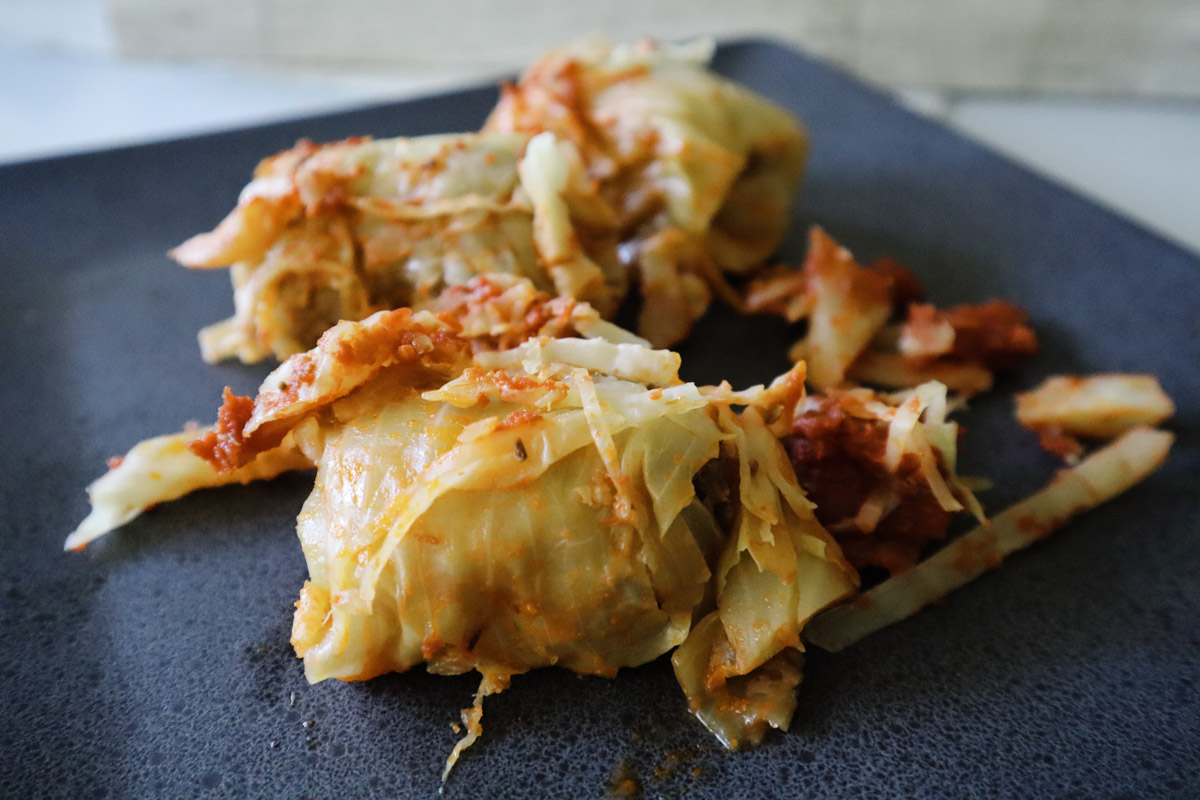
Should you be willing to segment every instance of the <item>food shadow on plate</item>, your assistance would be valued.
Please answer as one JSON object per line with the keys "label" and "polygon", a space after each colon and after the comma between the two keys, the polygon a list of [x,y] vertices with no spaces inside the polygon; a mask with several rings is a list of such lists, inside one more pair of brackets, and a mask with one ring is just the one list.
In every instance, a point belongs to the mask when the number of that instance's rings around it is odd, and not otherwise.
{"label": "food shadow on plate", "polygon": [[[515,677],[511,689],[486,701],[481,740],[464,753],[445,786],[446,797],[505,796],[549,796],[569,779],[602,790],[615,773],[625,770],[648,787],[683,789],[704,777],[693,762],[713,762],[723,751],[688,713],[666,657],[641,667],[622,671],[617,680],[585,677],[550,668]],[[451,728],[476,688],[477,675],[449,676],[431,675],[419,666],[406,673],[385,675],[362,683],[328,682],[296,690],[294,704],[304,709],[302,717],[315,719],[314,736],[302,740],[294,736],[281,745],[305,756],[306,769],[321,768],[319,758],[338,751],[338,742],[352,742],[356,758],[374,765],[363,789],[437,792],[444,760],[459,737]]]}
{"label": "food shadow on plate", "polygon": [[225,564],[248,545],[256,551],[265,546],[273,551],[286,549],[303,574],[303,559],[295,540],[295,520],[305,499],[312,491],[313,471],[285,473],[271,480],[198,490],[178,499],[152,507],[114,533],[88,545],[85,552],[99,563],[113,565],[163,557],[174,557],[180,563],[198,563]]}

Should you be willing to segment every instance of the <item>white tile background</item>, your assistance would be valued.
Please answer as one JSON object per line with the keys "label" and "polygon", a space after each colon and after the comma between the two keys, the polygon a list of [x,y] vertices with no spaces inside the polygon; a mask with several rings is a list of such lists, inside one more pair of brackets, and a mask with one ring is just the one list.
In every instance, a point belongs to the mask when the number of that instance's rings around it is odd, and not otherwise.
{"label": "white tile background", "polygon": [[[336,72],[214,63],[138,62],[116,58],[102,0],[0,0],[0,162],[92,149],[237,126],[433,91],[488,77],[468,69],[432,68],[402,71]],[[977,93],[953,95],[924,90],[901,91],[898,99],[1134,218],[1200,254],[1200,103],[1109,98],[1009,97]]]}

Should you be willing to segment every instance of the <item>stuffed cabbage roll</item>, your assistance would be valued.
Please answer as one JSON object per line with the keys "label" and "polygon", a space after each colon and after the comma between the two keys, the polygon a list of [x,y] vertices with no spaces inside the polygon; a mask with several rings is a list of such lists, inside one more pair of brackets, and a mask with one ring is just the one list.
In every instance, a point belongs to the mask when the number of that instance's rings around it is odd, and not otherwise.
{"label": "stuffed cabbage roll", "polygon": [[[771,385],[741,392],[680,382],[678,355],[636,343],[580,338],[535,338],[509,350],[476,352],[453,318],[402,309],[334,326],[312,351],[292,357],[267,378],[255,400],[226,395],[218,425],[191,445],[217,471],[241,471],[290,441],[317,470],[315,484],[296,526],[310,571],[296,610],[292,640],[310,680],[359,680],[425,663],[432,672],[455,674],[477,669],[484,677],[474,706],[465,713],[468,745],[478,733],[483,697],[506,687],[511,676],[542,666],[559,665],[583,674],[612,676],[621,668],[645,663],[681,645],[709,665],[698,683],[691,667],[679,673],[690,703],[705,723],[731,745],[756,741],[766,726],[786,727],[800,674],[796,666],[777,682],[778,664],[794,664],[803,625],[812,614],[854,591],[857,577],[804,498],[780,443],[803,392],[802,366]],[[742,679],[771,687],[772,707],[726,714],[725,687]]]}
{"label": "stuffed cabbage roll", "polygon": [[233,356],[249,363],[271,357],[282,359],[311,348],[323,332],[341,319],[360,320],[377,310],[424,305],[447,287],[487,273],[525,277],[539,289],[571,295],[610,314],[625,291],[625,270],[617,263],[610,211],[586,182],[577,154],[554,138],[501,133],[427,136],[413,139],[353,140],[321,146],[306,142],[261,162],[234,211],[211,232],[195,236],[171,252],[176,260],[191,268],[230,267],[234,291],[235,316],[200,331],[202,357],[211,362]]}
{"label": "stuffed cabbage roll", "polygon": [[807,152],[807,136],[792,114],[742,86],[718,76],[704,67],[713,54],[711,41],[673,47],[646,41],[631,47],[587,40],[549,53],[532,66],[515,86],[507,86],[484,131],[548,131],[574,144],[586,164],[587,175],[599,184],[601,195],[617,213],[623,263],[636,268],[644,301],[638,332],[660,347],[680,341],[707,307],[715,290],[736,302],[721,273],[741,275],[762,264],[782,239]]}
{"label": "stuffed cabbage roll", "polygon": [[262,162],[231,214],[212,231],[192,238],[172,252],[185,267],[231,267],[235,315],[200,332],[205,360],[283,358],[313,347],[319,334],[341,319],[360,320],[376,310],[424,306],[445,289],[484,274],[527,277],[535,287],[589,303],[608,318],[626,295],[632,272],[644,297],[638,332],[660,347],[682,340],[717,292],[738,304],[722,273],[743,274],[762,263],[781,239],[806,152],[806,135],[791,115],[757,95],[704,69],[712,45],[685,48],[578,46],[551,53],[505,93],[481,133],[373,141],[358,139],[321,146],[306,142]]}

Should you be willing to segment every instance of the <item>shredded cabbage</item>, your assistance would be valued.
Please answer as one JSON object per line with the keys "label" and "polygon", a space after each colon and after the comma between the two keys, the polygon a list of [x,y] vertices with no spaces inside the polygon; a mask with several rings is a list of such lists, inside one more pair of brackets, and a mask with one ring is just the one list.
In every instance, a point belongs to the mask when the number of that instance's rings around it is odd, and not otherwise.
{"label": "shredded cabbage", "polygon": [[855,592],[859,575],[844,559],[832,536],[818,523],[784,452],[766,420],[781,407],[787,409],[786,420],[802,394],[803,366],[777,383],[737,416],[727,407],[720,408],[718,418],[737,455],[739,511],[716,570],[717,610],[693,629],[688,641],[673,655],[674,668],[694,713],[723,743],[732,748],[760,741],[766,726],[786,728],[794,707],[794,689],[800,680],[800,631],[813,614]]}
{"label": "shredded cabbage", "polygon": [[650,385],[667,386],[677,383],[680,358],[675,352],[667,350],[654,350],[636,343],[615,343],[601,339],[539,339],[532,339],[510,351],[478,354],[475,359],[482,366],[494,368],[510,368],[519,367],[525,371],[535,373],[555,363],[573,366]]}

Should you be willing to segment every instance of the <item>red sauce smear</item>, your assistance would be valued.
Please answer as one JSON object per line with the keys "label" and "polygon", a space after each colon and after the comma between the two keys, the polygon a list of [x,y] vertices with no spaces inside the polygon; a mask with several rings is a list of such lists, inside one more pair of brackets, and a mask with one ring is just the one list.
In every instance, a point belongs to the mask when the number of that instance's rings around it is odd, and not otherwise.
{"label": "red sauce smear", "polygon": [[231,388],[227,386],[223,392],[223,403],[218,412],[217,423],[214,430],[209,431],[189,444],[189,451],[208,462],[220,472],[230,472],[241,465],[241,456],[244,445],[243,429],[254,411],[254,401],[251,397],[234,395]]}

